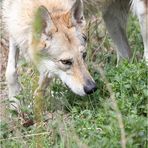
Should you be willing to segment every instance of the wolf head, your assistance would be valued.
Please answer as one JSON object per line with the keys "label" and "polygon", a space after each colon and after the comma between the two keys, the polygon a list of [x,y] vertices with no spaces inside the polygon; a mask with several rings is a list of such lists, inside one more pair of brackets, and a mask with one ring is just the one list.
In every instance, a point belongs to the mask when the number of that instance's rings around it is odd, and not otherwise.
{"label": "wolf head", "polygon": [[88,71],[85,63],[86,53],[86,37],[83,32],[85,24],[85,20],[83,14],[83,4],[81,0],[75,0],[75,1],[72,7],[69,11],[64,11],[58,10],[54,12],[50,13],[46,7],[40,6],[37,10],[33,24],[31,48],[33,49],[32,52],[33,59],[37,66],[40,71],[44,71],[48,72],[52,75],[59,77],[73,92],[81,96],[92,93],[96,90],[96,85],[94,81]]}

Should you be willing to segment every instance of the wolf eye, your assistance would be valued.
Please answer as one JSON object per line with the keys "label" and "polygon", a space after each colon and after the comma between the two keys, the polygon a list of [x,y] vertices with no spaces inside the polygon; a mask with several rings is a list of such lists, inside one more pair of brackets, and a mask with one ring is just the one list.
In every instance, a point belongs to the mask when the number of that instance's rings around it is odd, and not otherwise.
{"label": "wolf eye", "polygon": [[70,59],[66,60],[60,60],[60,61],[62,64],[71,66],[73,63],[74,62]]}
{"label": "wolf eye", "polygon": [[87,55],[87,52],[85,52],[84,51],[83,56],[84,61]]}

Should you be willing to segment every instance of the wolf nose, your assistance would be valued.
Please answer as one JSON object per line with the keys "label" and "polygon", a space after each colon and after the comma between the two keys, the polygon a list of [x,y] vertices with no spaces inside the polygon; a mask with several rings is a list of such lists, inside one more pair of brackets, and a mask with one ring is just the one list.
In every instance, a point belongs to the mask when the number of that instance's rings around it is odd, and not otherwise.
{"label": "wolf nose", "polygon": [[96,91],[97,89],[97,87],[95,83],[94,82],[89,85],[84,86],[84,90],[86,94],[90,94]]}

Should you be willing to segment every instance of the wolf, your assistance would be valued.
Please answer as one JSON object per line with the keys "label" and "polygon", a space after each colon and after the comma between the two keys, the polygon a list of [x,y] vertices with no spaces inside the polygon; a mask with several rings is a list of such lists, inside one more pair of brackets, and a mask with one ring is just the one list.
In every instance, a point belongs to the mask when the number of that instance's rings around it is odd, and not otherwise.
{"label": "wolf", "polygon": [[[85,3],[87,7],[87,5],[92,5],[90,6],[98,9],[98,11],[102,11],[102,15],[108,31],[111,37],[117,48],[117,64],[120,60],[125,59],[130,59],[132,56],[131,48],[130,48],[126,34],[126,29],[128,18],[129,11],[132,10],[135,15],[137,15],[139,22],[144,45],[144,58],[146,61],[147,64],[148,62],[148,0],[93,0],[87,1],[89,0],[84,0]],[[97,11],[96,9],[94,10]]]}
{"label": "wolf", "polygon": [[9,97],[11,102],[11,107],[15,109],[20,107],[20,102],[15,98],[19,93],[21,88],[19,81],[18,83],[17,65],[19,55],[19,51],[20,51],[27,55],[31,61],[35,64],[40,74],[39,82],[38,83],[39,85],[35,92],[45,90],[51,81],[52,77],[57,77],[61,79],[75,94],[82,96],[93,93],[97,89],[96,84],[87,69],[87,66],[85,62],[86,54],[86,37],[84,33],[85,21],[83,10],[83,4],[82,0],[28,0],[4,0],[3,5],[3,21],[5,25],[6,30],[9,35],[9,49],[8,62],[6,72],[6,78],[8,86],[9,92]]}

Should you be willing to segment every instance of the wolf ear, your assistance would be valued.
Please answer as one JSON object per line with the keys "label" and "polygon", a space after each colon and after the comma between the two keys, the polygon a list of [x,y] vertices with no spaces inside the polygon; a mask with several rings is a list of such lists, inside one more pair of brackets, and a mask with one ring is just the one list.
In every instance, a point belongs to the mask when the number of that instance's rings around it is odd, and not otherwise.
{"label": "wolf ear", "polygon": [[77,24],[83,24],[85,21],[83,11],[83,1],[81,0],[75,0],[74,4],[70,11],[72,16],[72,20],[73,18],[74,20]]}
{"label": "wolf ear", "polygon": [[40,37],[42,33],[49,34],[49,33],[53,27],[54,25],[49,12],[44,6],[40,6],[37,10],[37,11],[35,15],[34,23],[33,24],[33,28],[34,34],[36,34],[40,39]]}

